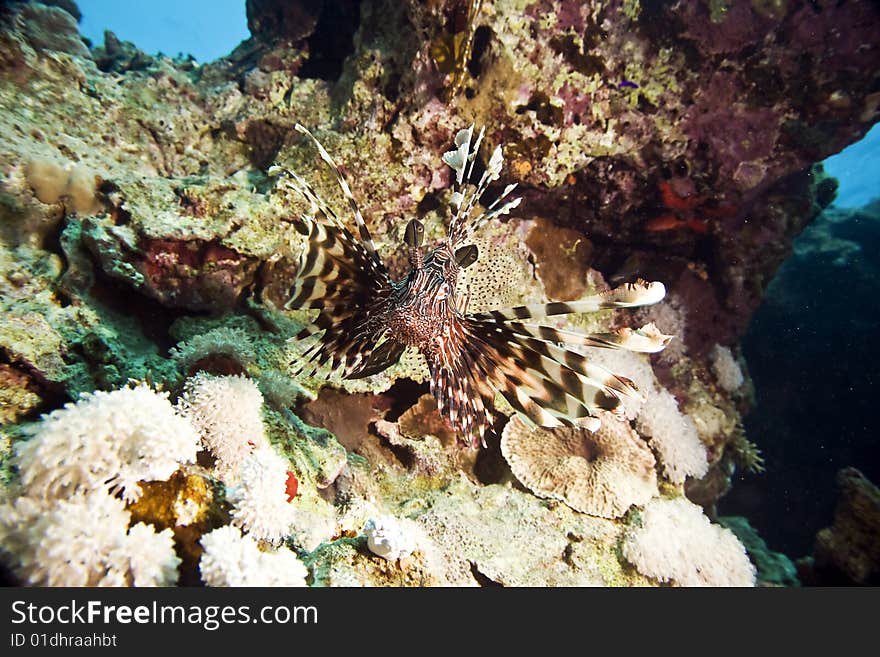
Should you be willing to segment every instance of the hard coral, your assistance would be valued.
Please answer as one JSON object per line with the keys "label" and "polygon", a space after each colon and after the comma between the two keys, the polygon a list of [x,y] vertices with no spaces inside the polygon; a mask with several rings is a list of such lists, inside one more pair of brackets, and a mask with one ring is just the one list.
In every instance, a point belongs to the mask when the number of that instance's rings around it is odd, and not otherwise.
{"label": "hard coral", "polygon": [[605,413],[600,428],[594,433],[578,428],[537,429],[531,430],[518,418],[511,419],[503,431],[501,442],[502,452],[518,479],[539,496],[561,500],[577,511],[606,518],[622,517],[631,505],[642,505],[658,494],[653,456],[648,448],[626,423]]}
{"label": "hard coral", "polygon": [[96,212],[102,207],[96,196],[96,184],[97,180],[95,172],[82,164],[65,167],[55,160],[44,158],[33,158],[26,164],[26,177],[36,196],[42,203],[51,204],[66,200],[69,209],[81,214],[88,214]]}

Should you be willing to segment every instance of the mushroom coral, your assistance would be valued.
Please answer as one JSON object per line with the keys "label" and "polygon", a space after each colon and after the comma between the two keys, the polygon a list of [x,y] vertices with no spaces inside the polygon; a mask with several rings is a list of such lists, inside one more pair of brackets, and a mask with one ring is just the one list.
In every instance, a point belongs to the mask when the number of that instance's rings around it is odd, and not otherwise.
{"label": "mushroom coral", "polygon": [[577,427],[563,427],[552,429],[529,429],[517,416],[510,420],[502,433],[501,450],[516,477],[538,496],[560,500],[575,510],[591,515],[607,518],[621,517],[630,506],[644,504],[658,493],[654,458],[650,450],[627,423],[608,413],[603,413],[601,425],[595,433]]}

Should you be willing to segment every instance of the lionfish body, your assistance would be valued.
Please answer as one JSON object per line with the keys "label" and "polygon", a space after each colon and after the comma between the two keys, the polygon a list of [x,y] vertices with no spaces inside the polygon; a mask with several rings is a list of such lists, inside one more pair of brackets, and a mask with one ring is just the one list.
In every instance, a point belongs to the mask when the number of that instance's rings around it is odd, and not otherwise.
{"label": "lionfish body", "polygon": [[408,223],[403,238],[409,250],[409,271],[401,280],[393,282],[374,245],[362,215],[341,172],[321,144],[302,125],[295,128],[312,140],[324,161],[334,170],[360,235],[356,238],[328,205],[298,174],[275,167],[269,172],[289,174],[296,190],[310,202],[313,210],[293,222],[307,241],[286,308],[318,310],[317,316],[296,338],[314,338],[294,372],[295,376],[310,367],[310,377],[329,364],[329,371],[351,379],[377,374],[396,363],[407,348],[416,349],[425,357],[430,373],[430,387],[440,410],[455,430],[473,445],[485,444],[485,431],[491,426],[496,392],[531,423],[546,427],[579,425],[594,429],[598,426],[595,410],[617,410],[623,397],[638,397],[634,383],[603,368],[565,345],[628,349],[648,353],[662,350],[670,338],[651,326],[585,335],[529,322],[549,316],[652,304],[665,296],[663,284],[639,281],[572,303],[537,304],[479,313],[468,313],[469,290],[459,288],[461,270],[478,259],[477,247],[470,242],[474,232],[488,221],[517,207],[519,198],[502,203],[516,186],[509,184],[498,198],[474,219],[470,216],[489,184],[499,178],[503,159],[498,145],[473,191],[470,181],[484,131],[473,141],[473,127],[457,132],[454,150],[444,154],[443,161],[455,171],[456,187],[450,202],[452,213],[446,240],[428,253],[422,249],[424,229],[416,219]]}

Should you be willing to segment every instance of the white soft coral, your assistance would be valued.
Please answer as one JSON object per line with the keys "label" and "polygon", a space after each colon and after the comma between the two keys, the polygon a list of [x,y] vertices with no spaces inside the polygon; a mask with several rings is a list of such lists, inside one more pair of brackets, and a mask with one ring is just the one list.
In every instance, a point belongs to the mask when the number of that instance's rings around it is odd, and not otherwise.
{"label": "white soft coral", "polygon": [[622,553],[642,574],[662,582],[673,582],[682,586],[754,586],[756,572],[745,551],[744,547],[730,530],[710,522],[700,507],[683,498],[671,499],[655,499],[647,505],[642,513],[640,525],[629,530],[622,543]]}
{"label": "white soft coral", "polygon": [[248,532],[255,539],[276,542],[291,532],[295,517],[293,505],[288,501],[287,486],[288,476],[288,463],[268,445],[246,457],[238,470],[237,484],[227,488],[227,499],[234,505],[231,512],[233,524]]}
{"label": "white soft coral", "polygon": [[26,584],[52,586],[166,586],[176,583],[180,560],[175,554],[171,529],[167,529],[157,533],[151,526],[139,523],[129,528],[130,516],[122,501],[99,490],[86,493],[77,493],[68,499],[47,501],[24,496],[0,507],[0,551],[4,552],[13,570]]}
{"label": "white soft coral", "polygon": [[282,586],[287,587],[304,586],[308,570],[290,549],[282,547],[274,551],[261,551],[254,539],[247,535],[243,535],[238,528],[228,525],[214,530],[202,537],[200,542],[204,549],[199,566],[203,581],[209,586],[221,587],[244,586]]}
{"label": "white soft coral", "polygon": [[120,492],[126,501],[134,501],[142,495],[138,481],[167,480],[182,464],[194,461],[198,448],[198,435],[192,425],[178,413],[169,401],[167,392],[158,392],[143,384],[110,392],[84,393],[78,402],[68,404],[44,417],[31,438],[16,445],[16,461],[20,469],[22,484],[27,495],[46,499],[65,498],[77,493],[101,489]]}
{"label": "white soft coral", "polygon": [[245,376],[213,376],[201,372],[186,381],[183,395],[177,406],[198,429],[204,444],[216,458],[217,475],[227,484],[233,480],[246,457],[256,450],[269,447],[262,421],[263,396],[254,382]]}

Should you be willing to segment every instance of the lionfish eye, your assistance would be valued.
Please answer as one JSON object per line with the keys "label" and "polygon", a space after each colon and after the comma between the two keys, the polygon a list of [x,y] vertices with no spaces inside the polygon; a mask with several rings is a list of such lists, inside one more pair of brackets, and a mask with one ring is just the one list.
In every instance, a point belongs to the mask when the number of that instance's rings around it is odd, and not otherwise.
{"label": "lionfish eye", "polygon": [[406,226],[404,237],[405,244],[411,248],[419,248],[422,244],[424,236],[424,226],[418,220],[413,219]]}
{"label": "lionfish eye", "polygon": [[478,252],[477,246],[472,244],[460,248],[455,251],[455,259],[458,265],[462,268],[467,268],[477,260]]}

